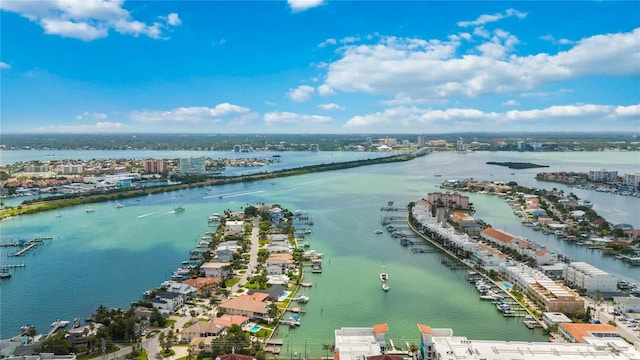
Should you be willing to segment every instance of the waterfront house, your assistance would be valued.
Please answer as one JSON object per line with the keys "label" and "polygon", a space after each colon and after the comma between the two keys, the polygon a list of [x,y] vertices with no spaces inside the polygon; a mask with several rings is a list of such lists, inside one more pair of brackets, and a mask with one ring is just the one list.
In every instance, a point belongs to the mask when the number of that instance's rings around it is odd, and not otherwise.
{"label": "waterfront house", "polygon": [[184,305],[184,298],[182,294],[171,292],[162,292],[157,294],[155,298],[151,299],[151,303],[153,307],[157,309],[162,314],[167,315]]}
{"label": "waterfront house", "polygon": [[180,334],[181,339],[181,343],[189,343],[195,338],[199,338],[218,337],[222,335],[226,328],[227,327],[211,322],[205,322],[197,321],[192,325],[182,330]]}
{"label": "waterfront house", "polygon": [[242,327],[248,324],[250,320],[250,318],[246,316],[224,314],[224,315],[213,319],[212,322],[219,325],[227,327],[227,328],[234,324]]}
{"label": "waterfront house", "polygon": [[249,290],[247,295],[252,295],[258,293],[262,298],[266,293],[266,297],[263,298],[270,301],[278,301],[279,298],[283,297],[286,293],[287,287],[282,285],[273,285],[267,290]]}
{"label": "waterfront house", "polygon": [[206,277],[221,279],[223,279],[230,275],[231,272],[229,268],[231,264],[228,262],[211,261],[205,263],[200,266],[200,270],[204,275]]}
{"label": "waterfront house", "polygon": [[271,253],[265,263],[269,275],[279,275],[288,273],[289,270],[295,269],[295,262],[292,255],[289,253]]}
{"label": "waterfront house", "polygon": [[386,329],[386,324],[382,324],[378,326],[378,332],[376,332],[375,327],[344,327],[334,331],[334,359],[347,360],[361,360],[372,356],[383,355],[386,351],[386,343],[384,339],[383,325]]}
{"label": "waterfront house", "polygon": [[269,239],[271,244],[282,243],[287,244],[289,243],[288,236],[287,234],[277,233],[279,234],[273,234],[269,235]]}
{"label": "waterfront house", "polygon": [[604,339],[611,338],[619,338],[619,334],[616,327],[608,324],[577,323],[561,323],[558,327],[560,333],[572,343],[582,343],[587,338],[595,337]]}
{"label": "waterfront house", "polygon": [[206,277],[199,277],[190,279],[184,281],[184,283],[195,288],[196,288],[197,292],[201,294],[205,293],[207,288],[212,288],[222,280],[220,278]]}
{"label": "waterfront house", "polygon": [[236,241],[228,241],[218,245],[214,252],[214,258],[220,261],[227,262],[233,260],[233,254],[242,249],[241,245],[238,245]]}
{"label": "waterfront house", "polygon": [[[227,299],[220,303],[218,307],[226,313],[224,314],[245,316],[253,320],[266,318],[268,311],[268,303],[264,301],[255,300],[255,298],[244,295],[239,296],[239,297]],[[265,294],[265,299],[269,295]]]}
{"label": "waterfront house", "polygon": [[197,289],[194,287],[188,284],[180,282],[174,281],[166,281],[161,284],[161,288],[162,287],[166,288],[167,291],[172,292],[178,293],[184,295],[193,294],[197,293]]}
{"label": "waterfront house", "polygon": [[271,254],[278,254],[289,253],[291,250],[291,246],[288,244],[281,243],[277,243],[275,244],[269,244],[267,247],[267,251]]}
{"label": "waterfront house", "polygon": [[244,221],[238,220],[237,221],[231,220],[227,220],[225,224],[227,231],[229,231],[237,233],[242,233],[243,231]]}
{"label": "waterfront house", "polygon": [[269,215],[270,213],[271,222],[272,224],[277,226],[284,218],[284,213],[282,209],[278,207],[273,207],[268,210]]}

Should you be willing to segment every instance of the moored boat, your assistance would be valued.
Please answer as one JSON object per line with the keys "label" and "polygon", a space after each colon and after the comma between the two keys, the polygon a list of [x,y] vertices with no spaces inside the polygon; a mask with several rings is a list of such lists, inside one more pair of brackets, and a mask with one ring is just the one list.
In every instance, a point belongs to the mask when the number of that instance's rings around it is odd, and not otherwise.
{"label": "moored boat", "polygon": [[390,286],[386,283],[383,283],[382,286],[383,291],[388,292],[390,290]]}
{"label": "moored boat", "polygon": [[56,327],[61,328],[66,327],[69,323],[69,321],[57,319],[57,320],[52,323],[51,326],[52,327]]}

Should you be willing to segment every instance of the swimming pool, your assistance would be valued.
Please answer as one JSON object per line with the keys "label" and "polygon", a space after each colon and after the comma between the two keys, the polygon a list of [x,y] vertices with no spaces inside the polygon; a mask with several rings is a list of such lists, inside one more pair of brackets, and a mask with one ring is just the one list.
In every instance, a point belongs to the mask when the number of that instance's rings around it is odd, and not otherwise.
{"label": "swimming pool", "polygon": [[283,301],[292,293],[289,291],[284,291],[280,296],[278,299],[278,301]]}
{"label": "swimming pool", "polygon": [[251,333],[255,333],[257,332],[262,328],[259,325],[255,325],[249,330]]}
{"label": "swimming pool", "polygon": [[503,285],[506,290],[511,290],[511,285],[507,283],[504,283]]}

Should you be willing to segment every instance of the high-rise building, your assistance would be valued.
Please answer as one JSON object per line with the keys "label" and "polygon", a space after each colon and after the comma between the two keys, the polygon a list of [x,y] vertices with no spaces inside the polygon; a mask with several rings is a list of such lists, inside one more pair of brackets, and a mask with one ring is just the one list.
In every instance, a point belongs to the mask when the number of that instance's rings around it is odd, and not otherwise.
{"label": "high-rise building", "polygon": [[426,138],[424,133],[420,134],[419,134],[417,138],[417,146],[418,148],[422,148],[425,147],[426,143]]}
{"label": "high-rise building", "polygon": [[165,172],[167,168],[166,160],[156,159],[148,159],[144,161],[144,169],[145,173],[152,174],[157,174]]}
{"label": "high-rise building", "polygon": [[190,157],[188,158],[184,158],[180,159],[180,172],[187,174],[201,174],[206,172],[206,161],[205,157]]}

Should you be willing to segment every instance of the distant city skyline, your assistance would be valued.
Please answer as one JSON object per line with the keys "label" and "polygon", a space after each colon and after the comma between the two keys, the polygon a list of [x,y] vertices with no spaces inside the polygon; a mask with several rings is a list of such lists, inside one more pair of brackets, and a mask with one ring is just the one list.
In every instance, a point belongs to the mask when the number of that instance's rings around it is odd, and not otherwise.
{"label": "distant city skyline", "polygon": [[189,1],[60,0],[56,1],[4,0],[0,3],[2,51],[0,55],[0,129],[2,133],[67,133],[71,134],[148,133],[356,133],[432,134],[464,132],[539,131],[582,132],[605,131],[640,132],[640,2],[425,2],[295,0],[255,2]]}

